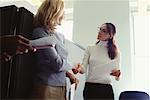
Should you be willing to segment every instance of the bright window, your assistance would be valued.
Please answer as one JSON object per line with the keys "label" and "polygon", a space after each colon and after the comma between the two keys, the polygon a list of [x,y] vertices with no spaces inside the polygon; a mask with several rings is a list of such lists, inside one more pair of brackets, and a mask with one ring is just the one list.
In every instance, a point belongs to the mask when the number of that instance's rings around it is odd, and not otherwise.
{"label": "bright window", "polygon": [[146,0],[142,2],[143,1],[139,0],[139,2],[135,3],[134,7],[131,8],[132,26],[131,28],[133,28],[132,40],[132,59],[133,67],[132,65],[133,84],[134,89],[142,91],[144,91],[150,94],[150,17],[149,12],[150,12],[149,8],[150,4],[150,0],[149,1],[147,0],[146,2]]}
{"label": "bright window", "polygon": [[66,39],[70,40],[71,41],[72,41],[73,29],[73,8],[66,8],[65,11],[65,17],[62,23],[62,25],[57,27],[57,31],[58,31],[64,35]]}
{"label": "bright window", "polygon": [[133,84],[136,89],[149,92],[150,94],[150,27],[149,29],[150,25],[150,16],[134,16],[134,46],[133,63],[133,82],[134,82]]}

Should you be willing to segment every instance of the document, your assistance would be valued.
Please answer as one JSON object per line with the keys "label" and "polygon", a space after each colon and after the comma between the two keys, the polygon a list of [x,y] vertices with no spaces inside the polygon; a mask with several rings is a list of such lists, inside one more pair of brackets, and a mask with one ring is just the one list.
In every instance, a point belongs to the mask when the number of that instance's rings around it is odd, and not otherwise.
{"label": "document", "polygon": [[30,40],[31,46],[37,49],[43,49],[51,47],[55,47],[56,41],[57,41],[55,37],[53,36],[46,36],[48,37],[43,37],[38,39],[32,40]]}
{"label": "document", "polygon": [[73,83],[70,88],[69,93],[69,100],[74,100],[75,87],[75,83]]}
{"label": "document", "polygon": [[[116,60],[113,61],[107,64],[101,65],[101,67],[98,66],[98,64],[95,68],[97,69],[95,69],[95,73],[93,73],[93,75],[94,77],[96,73],[99,73],[99,77],[103,78],[103,75],[106,75],[104,76],[108,78],[112,76],[110,75],[112,72],[112,70],[119,69],[118,65],[119,65],[118,61]],[[104,78],[104,80],[105,80],[105,79]]]}

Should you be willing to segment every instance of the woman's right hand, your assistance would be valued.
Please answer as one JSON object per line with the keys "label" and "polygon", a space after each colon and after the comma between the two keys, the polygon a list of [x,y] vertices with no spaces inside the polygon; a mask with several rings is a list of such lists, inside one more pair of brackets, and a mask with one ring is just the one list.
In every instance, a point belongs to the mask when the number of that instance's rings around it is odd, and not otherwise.
{"label": "woman's right hand", "polygon": [[121,79],[119,78],[121,74],[121,71],[116,69],[112,70],[113,71],[109,74],[116,77],[114,78],[117,80]]}
{"label": "woman's right hand", "polygon": [[121,71],[116,69],[115,69],[111,71],[110,75],[118,77],[121,75]]}
{"label": "woman's right hand", "polygon": [[84,73],[83,69],[84,70],[82,65],[79,63],[77,64],[76,64],[74,68],[72,70],[74,74],[80,73],[83,74]]}

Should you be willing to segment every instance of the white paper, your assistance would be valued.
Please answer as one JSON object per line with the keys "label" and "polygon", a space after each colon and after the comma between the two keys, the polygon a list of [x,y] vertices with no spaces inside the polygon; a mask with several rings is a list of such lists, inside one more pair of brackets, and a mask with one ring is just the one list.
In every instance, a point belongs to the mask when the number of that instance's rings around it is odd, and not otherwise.
{"label": "white paper", "polygon": [[[101,67],[98,66],[100,65],[95,66],[96,69],[93,71],[96,73],[91,73],[89,70],[88,74],[92,74],[93,77],[96,76],[97,73],[99,73],[98,76],[99,78],[95,81],[101,81],[102,79],[106,81],[109,81],[107,79],[111,78],[112,76],[113,78],[115,77],[109,74],[112,73],[112,70],[117,69],[118,69],[118,68],[117,64],[118,66],[117,61],[113,61],[107,64],[101,65]],[[90,77],[89,76],[89,78],[90,78]]]}
{"label": "white paper", "polygon": [[70,91],[69,96],[69,100],[74,100],[75,87],[75,83],[73,83],[70,88],[70,89],[69,93]]}
{"label": "white paper", "polygon": [[49,36],[47,37],[43,37],[38,39],[32,40],[30,40],[31,46],[32,46],[37,49],[42,49],[52,47],[56,46],[55,45],[57,40],[56,39],[54,36]]}

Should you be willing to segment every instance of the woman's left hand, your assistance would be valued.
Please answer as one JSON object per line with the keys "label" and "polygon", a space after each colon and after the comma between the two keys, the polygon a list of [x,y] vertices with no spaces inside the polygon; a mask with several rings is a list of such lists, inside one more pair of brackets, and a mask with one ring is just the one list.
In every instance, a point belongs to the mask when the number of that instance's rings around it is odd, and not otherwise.
{"label": "woman's left hand", "polygon": [[110,75],[118,77],[121,75],[121,71],[116,69],[115,69],[111,71]]}
{"label": "woman's left hand", "polygon": [[73,75],[72,75],[69,77],[71,84],[75,83],[75,89],[77,89],[77,85],[79,84],[79,80]]}

